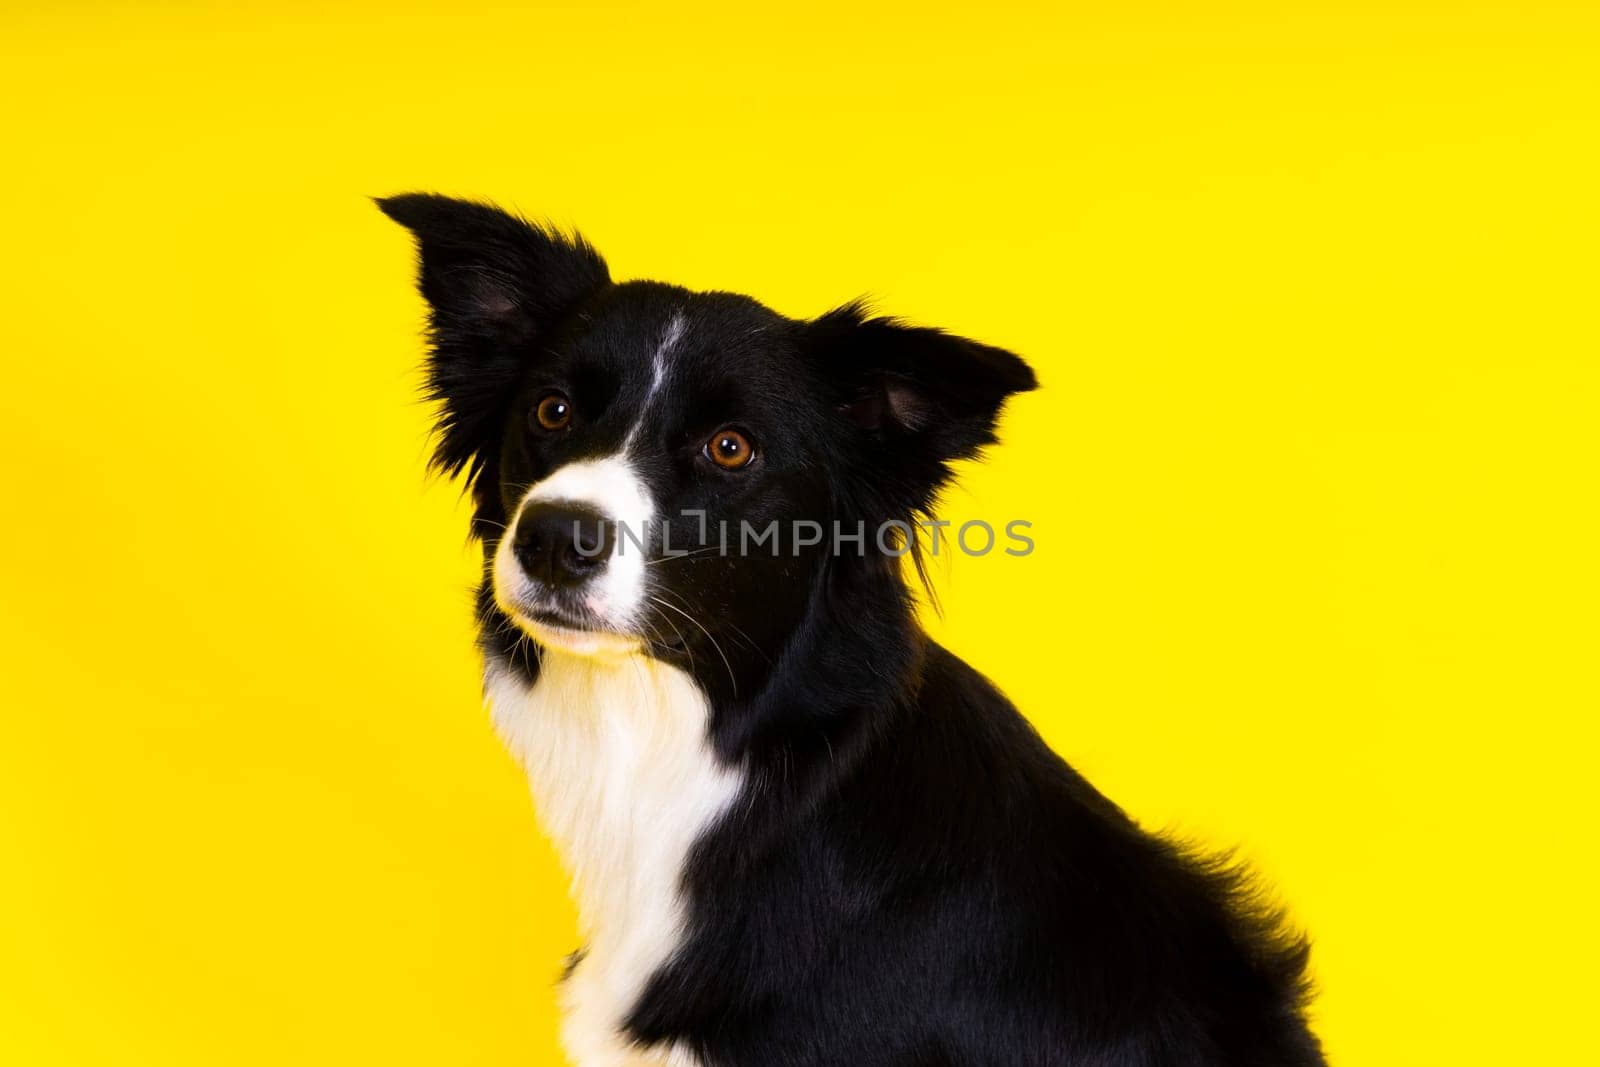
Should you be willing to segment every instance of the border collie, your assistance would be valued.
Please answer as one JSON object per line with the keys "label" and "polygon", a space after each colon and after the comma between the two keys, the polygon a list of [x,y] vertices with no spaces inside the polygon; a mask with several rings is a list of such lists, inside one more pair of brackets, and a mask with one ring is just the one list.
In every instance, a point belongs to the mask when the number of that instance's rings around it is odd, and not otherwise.
{"label": "border collie", "polygon": [[[439,405],[435,466],[468,481],[484,557],[477,612],[492,721],[529,776],[538,811],[570,872],[584,939],[562,978],[563,1044],[578,1065],[1310,1065],[1324,1061],[1305,1020],[1307,943],[1255,894],[1236,864],[1193,854],[1140,828],[1053,753],[996,687],[919,628],[903,555],[918,539],[899,533],[925,517],[956,461],[989,446],[1004,401],[1035,386],[1034,372],[1012,352],[846,306],[806,322],[788,318],[745,296],[646,282],[616,283],[590,244],[479,203],[414,193],[377,202],[418,240],[420,290],[430,309],[428,393]],[[848,532],[843,541],[788,533],[815,526]],[[741,545],[727,529],[777,536]]]}

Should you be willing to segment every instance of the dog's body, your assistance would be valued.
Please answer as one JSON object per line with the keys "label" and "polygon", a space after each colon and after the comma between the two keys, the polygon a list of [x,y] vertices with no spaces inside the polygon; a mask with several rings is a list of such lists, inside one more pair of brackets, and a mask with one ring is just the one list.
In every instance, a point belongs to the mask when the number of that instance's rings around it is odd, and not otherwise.
{"label": "dog's body", "polygon": [[[442,403],[438,464],[469,473],[486,564],[478,611],[493,719],[530,776],[538,808],[571,871],[586,939],[563,984],[567,1049],[579,1065],[1321,1064],[1303,1017],[1305,945],[1254,904],[1237,873],[1144,833],[1053,754],[1003,695],[919,629],[895,545],[873,531],[920,516],[949,476],[948,464],[988,444],[1004,398],[1033,386],[1033,373],[1011,353],[844,309],[807,323],[787,319],[746,298],[645,283],[614,284],[590,247],[477,204],[407,195],[380,204],[420,239],[422,290],[432,309],[431,391]],[[842,542],[781,533],[808,522],[847,532]],[[780,533],[749,551],[744,530]]]}

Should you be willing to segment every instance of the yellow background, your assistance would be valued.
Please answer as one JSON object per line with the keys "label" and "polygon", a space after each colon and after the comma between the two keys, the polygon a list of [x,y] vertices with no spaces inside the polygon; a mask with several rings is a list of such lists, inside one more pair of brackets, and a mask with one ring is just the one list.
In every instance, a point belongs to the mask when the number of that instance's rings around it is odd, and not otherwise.
{"label": "yellow background", "polygon": [[415,400],[419,318],[406,235],[362,198],[416,187],[483,196],[584,229],[623,276],[749,291],[798,316],[867,292],[885,309],[1015,348],[1038,366],[1046,388],[1013,405],[1004,445],[944,508],[951,517],[1031,518],[1039,547],[1031,558],[956,559],[941,571],[947,641],[1009,690],[1059,750],[1146,823],[1244,849],[1316,937],[1317,1025],[1336,1064],[1535,1063],[1588,1059],[1594,961],[1595,476],[1600,19],[1592,5],[1536,3],[946,5],[518,7],[7,3],[1,17],[4,528],[0,528],[0,1061],[20,1064],[557,1063],[551,981],[575,934],[561,874],[478,704],[466,595],[475,568],[455,487],[423,480],[427,413]]}

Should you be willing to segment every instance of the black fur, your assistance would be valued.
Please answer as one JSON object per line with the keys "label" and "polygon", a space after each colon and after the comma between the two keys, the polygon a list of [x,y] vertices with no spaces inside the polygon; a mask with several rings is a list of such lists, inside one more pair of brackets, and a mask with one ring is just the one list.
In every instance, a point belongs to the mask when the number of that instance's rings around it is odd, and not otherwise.
{"label": "black fur", "polygon": [[[863,553],[815,547],[777,555],[710,552],[651,562],[653,588],[704,629],[660,611],[651,623],[651,654],[687,668],[712,699],[715,752],[747,770],[748,790],[697,844],[684,877],[693,909],[684,949],[653,977],[625,1025],[639,1043],[679,1042],[709,1065],[1073,1064],[1092,1065],[1310,1065],[1324,1062],[1304,1019],[1307,947],[1257,895],[1240,869],[1144,832],[1063,762],[987,679],[928,639],[916,622],[904,568],[869,541]],[[524,491],[566,461],[614,452],[631,426],[643,426],[645,470],[657,499],[728,522],[809,519],[850,529],[922,515],[951,474],[949,464],[990,444],[1003,401],[1035,386],[1033,372],[1010,352],[844,307],[807,323],[786,318],[745,297],[645,283],[614,284],[592,248],[483,205],[411,194],[379,202],[420,241],[420,285],[432,308],[430,390],[442,406],[437,464],[468,475],[487,562]],[[539,661],[490,595],[487,567],[478,609],[485,654],[536,679]],[[674,314],[686,322],[670,395],[644,411],[649,356]],[[759,441],[759,463],[732,475],[702,462],[699,443],[728,424]],[[559,436],[529,431],[526,414],[552,386],[573,398],[574,424]]]}

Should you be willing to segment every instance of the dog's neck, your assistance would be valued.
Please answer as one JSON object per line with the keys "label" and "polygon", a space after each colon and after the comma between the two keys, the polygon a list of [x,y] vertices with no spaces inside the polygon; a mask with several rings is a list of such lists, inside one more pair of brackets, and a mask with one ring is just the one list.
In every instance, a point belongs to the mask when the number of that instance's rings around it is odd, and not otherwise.
{"label": "dog's neck", "polygon": [[840,563],[817,576],[803,620],[778,653],[765,662],[760,683],[735,698],[717,701],[713,713],[713,742],[724,759],[741,761],[755,777],[775,783],[780,807],[800,800],[851,765],[915,695],[928,639],[917,620],[910,592],[896,571],[860,564],[847,568]]}

